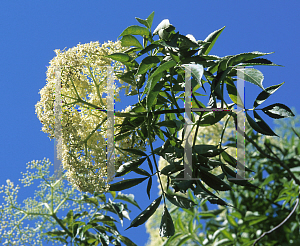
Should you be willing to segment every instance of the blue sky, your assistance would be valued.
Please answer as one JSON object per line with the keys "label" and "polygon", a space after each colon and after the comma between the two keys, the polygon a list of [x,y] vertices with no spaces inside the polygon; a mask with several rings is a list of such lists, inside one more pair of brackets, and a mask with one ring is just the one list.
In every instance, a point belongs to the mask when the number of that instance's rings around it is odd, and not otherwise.
{"label": "blue sky", "polygon": [[[0,185],[4,184],[7,178],[17,184],[22,172],[26,171],[26,162],[48,158],[53,162],[54,156],[54,142],[49,140],[46,134],[41,131],[42,125],[36,116],[34,106],[40,98],[38,92],[46,83],[46,70],[50,60],[55,56],[54,50],[74,47],[79,43],[87,43],[91,41],[98,41],[102,43],[109,40],[115,41],[124,29],[131,25],[139,25],[134,17],[146,19],[151,12],[155,11],[152,32],[163,19],[169,19],[171,24],[183,35],[192,34],[198,40],[204,40],[209,33],[226,26],[210,53],[219,56],[234,55],[239,53],[255,51],[276,53],[264,57],[285,67],[256,67],[263,73],[265,78],[263,84],[265,88],[286,81],[284,85],[264,102],[263,107],[278,102],[294,108],[300,113],[299,98],[299,79],[296,73],[299,69],[298,58],[300,51],[299,45],[300,3],[296,1],[239,1],[235,0],[225,1],[159,1],[155,0],[151,1],[61,1],[51,1],[1,1],[0,16],[1,23],[0,27],[1,37],[0,42],[1,58],[0,62],[1,86],[1,146],[0,153],[2,170],[0,176]],[[138,245],[144,245],[148,239],[143,226],[125,231],[120,229],[122,234],[130,238]],[[146,193],[146,183],[137,188],[131,189],[123,193],[133,193],[141,208],[145,209],[150,203]],[[261,90],[258,86],[246,82],[245,103],[246,108],[252,108],[252,103]],[[18,201],[33,195],[33,189],[26,188],[19,196]],[[274,128],[273,120],[266,115],[260,114],[269,125]],[[132,211],[131,218],[135,218],[139,212],[135,207],[129,206]],[[121,100],[128,105],[133,102],[123,96]],[[157,190],[152,191],[151,202],[157,197]],[[124,229],[129,226],[130,221],[125,221]],[[152,186],[156,188],[157,182]]]}

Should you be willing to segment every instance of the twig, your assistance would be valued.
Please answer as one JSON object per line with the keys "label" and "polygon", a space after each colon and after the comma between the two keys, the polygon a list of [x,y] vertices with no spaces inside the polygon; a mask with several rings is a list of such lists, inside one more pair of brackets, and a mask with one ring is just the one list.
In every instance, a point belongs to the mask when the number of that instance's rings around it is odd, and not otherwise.
{"label": "twig", "polygon": [[273,232],[285,223],[291,216],[295,211],[298,206],[299,202],[299,196],[296,201],[296,203],[293,209],[287,217],[278,225],[269,231],[265,232],[258,238],[257,238],[253,244],[253,246],[255,246],[265,235],[270,234]]}

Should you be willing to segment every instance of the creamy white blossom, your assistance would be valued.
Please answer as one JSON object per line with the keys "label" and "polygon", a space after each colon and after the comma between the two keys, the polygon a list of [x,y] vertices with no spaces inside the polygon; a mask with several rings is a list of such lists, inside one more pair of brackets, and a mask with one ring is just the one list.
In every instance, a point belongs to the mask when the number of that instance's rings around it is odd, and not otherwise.
{"label": "creamy white blossom", "polygon": [[[104,56],[126,50],[126,47],[122,47],[120,41],[114,42],[110,41],[100,46],[99,42],[92,42],[85,44],[80,44],[65,51],[55,50],[56,56],[51,60],[47,72],[47,83],[40,91],[41,99],[36,105],[36,112],[39,119],[43,125],[42,131],[48,134],[51,139],[54,138],[55,117],[54,112],[55,90],[55,69],[58,65],[61,69],[61,80],[62,116],[61,120],[62,130],[62,161],[63,167],[67,172],[68,179],[78,190],[91,193],[98,192],[106,192],[109,188],[107,181],[106,141],[107,135],[106,131],[107,127],[106,112],[94,108],[106,109],[106,99],[103,94],[107,92],[107,66],[113,65],[114,75],[114,80],[117,80],[116,74],[124,73],[124,66],[119,62],[112,62],[112,60]],[[124,139],[115,143],[115,147],[128,148],[133,147],[145,150],[145,146],[140,142],[135,142],[132,147],[131,135]],[[125,161],[131,160],[133,156],[126,156],[122,154],[115,148],[115,170]],[[115,100],[120,102],[119,93],[122,88],[129,90],[129,85],[123,85],[115,88]],[[115,124],[121,124],[124,118],[114,117]],[[115,128],[115,134],[118,134],[118,128]],[[139,140],[138,135],[135,139]]]}

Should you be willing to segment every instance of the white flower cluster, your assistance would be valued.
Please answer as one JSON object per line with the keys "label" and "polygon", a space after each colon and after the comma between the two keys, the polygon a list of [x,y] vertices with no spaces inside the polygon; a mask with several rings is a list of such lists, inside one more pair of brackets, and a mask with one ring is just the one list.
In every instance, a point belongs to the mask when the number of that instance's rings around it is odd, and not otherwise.
{"label": "white flower cluster", "polygon": [[[57,223],[51,215],[53,210],[63,210],[71,207],[68,201],[69,199],[75,201],[80,199],[80,197],[83,193],[76,192],[75,188],[70,186],[66,187],[63,180],[57,181],[50,181],[49,172],[50,174],[49,168],[51,164],[47,158],[42,161],[32,161],[26,164],[28,169],[36,169],[37,171],[33,172],[29,170],[25,173],[20,181],[24,184],[24,187],[29,186],[34,182],[31,181],[38,179],[43,179],[39,186],[34,198],[29,197],[24,200],[22,207],[17,201],[17,196],[20,188],[17,184],[16,188],[14,183],[7,179],[7,186],[2,185],[0,188],[0,193],[6,194],[3,197],[5,202],[0,207],[0,241],[1,245],[43,245],[42,240],[47,238],[52,241],[52,239],[42,235],[43,232],[47,232],[57,227]],[[73,209],[74,213],[82,211],[82,205],[73,202],[72,206],[77,205]],[[26,220],[37,220],[34,227],[23,225]]]}
{"label": "white flower cluster", "polygon": [[[50,61],[50,65],[47,72],[47,83],[45,87],[40,90],[41,99],[36,105],[36,113],[43,126],[42,131],[48,134],[49,138],[54,138],[55,117],[54,112],[55,90],[55,70],[58,65],[61,69],[61,82],[62,116],[61,120],[62,132],[62,161],[63,167],[67,172],[67,178],[78,190],[92,193],[97,192],[101,193],[107,191],[109,187],[107,180],[106,142],[108,121],[106,119],[107,113],[94,108],[106,109],[106,99],[102,93],[107,93],[107,66],[112,65],[114,73],[113,78],[117,79],[116,74],[122,73],[123,65],[119,62],[112,62],[112,60],[103,56],[125,51],[128,48],[122,47],[120,41],[114,42],[110,41],[99,46],[99,42],[92,42],[85,44],[79,44],[75,47],[71,48],[66,51],[55,50],[57,56]],[[140,143],[135,142],[132,147],[131,135],[115,143],[115,147],[126,148],[137,148],[145,150],[145,146]],[[126,156],[115,149],[115,169],[125,161],[131,160],[134,156]],[[119,93],[122,88],[129,90],[129,85],[123,86],[115,88],[116,101],[120,101],[119,97]],[[121,124],[124,118],[114,117],[115,124]],[[115,129],[115,135],[119,131]],[[139,140],[138,135],[135,140]]]}

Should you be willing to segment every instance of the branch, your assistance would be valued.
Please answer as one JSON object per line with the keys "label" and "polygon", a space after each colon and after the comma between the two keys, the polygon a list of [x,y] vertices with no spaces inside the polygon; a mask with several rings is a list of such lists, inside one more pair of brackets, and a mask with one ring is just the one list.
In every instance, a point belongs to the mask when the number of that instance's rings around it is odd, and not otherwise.
{"label": "branch", "polygon": [[269,231],[265,232],[257,239],[255,241],[253,244],[253,246],[255,246],[258,241],[260,241],[265,235],[270,234],[273,232],[285,223],[291,216],[295,211],[298,206],[299,202],[299,196],[296,201],[295,207],[293,209],[287,217],[278,225]]}

